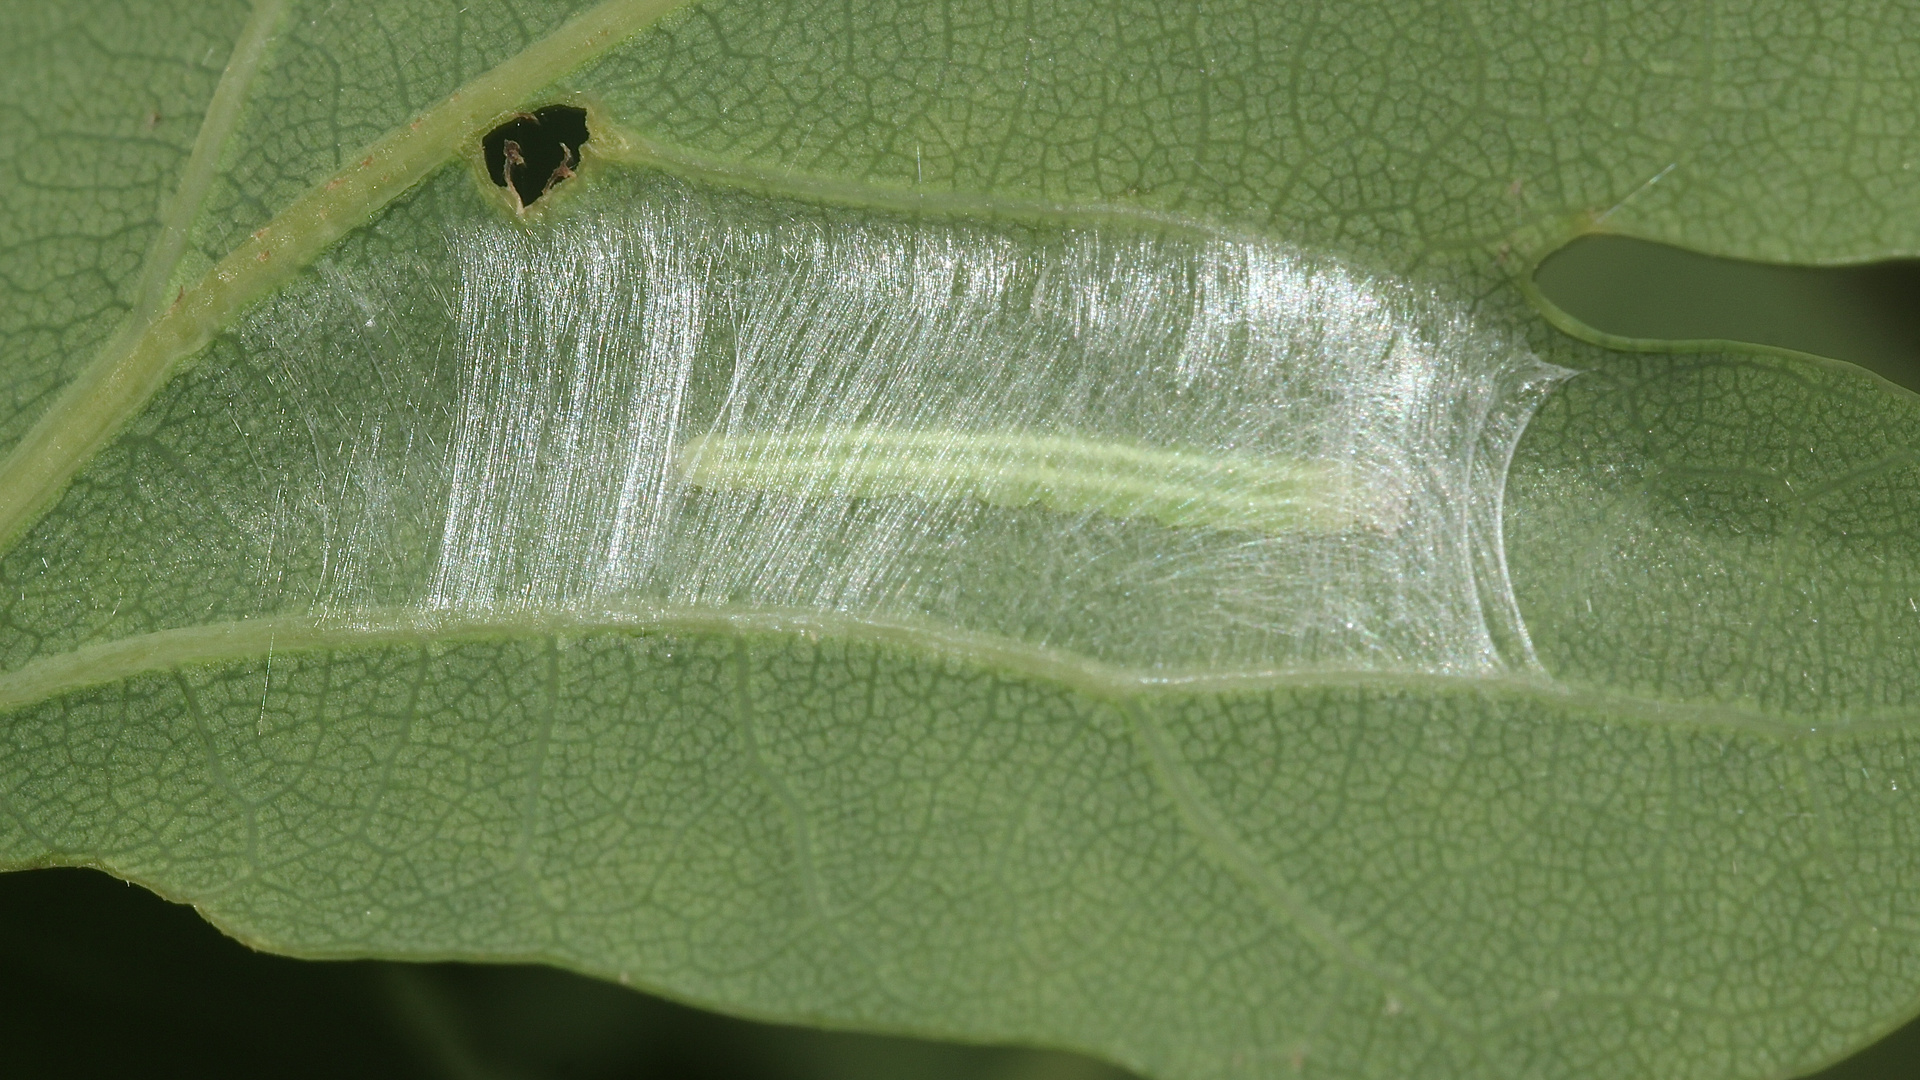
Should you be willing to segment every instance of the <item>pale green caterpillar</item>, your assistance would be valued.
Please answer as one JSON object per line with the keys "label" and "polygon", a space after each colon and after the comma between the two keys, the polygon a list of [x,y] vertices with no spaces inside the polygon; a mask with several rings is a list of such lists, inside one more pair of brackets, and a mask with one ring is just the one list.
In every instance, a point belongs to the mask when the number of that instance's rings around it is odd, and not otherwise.
{"label": "pale green caterpillar", "polygon": [[828,426],[799,432],[704,436],[689,441],[678,456],[683,477],[697,488],[732,491],[760,490],[839,497],[915,496],[930,499],[971,498],[998,507],[1040,506],[1063,514],[1096,513],[1115,518],[1146,518],[1170,527],[1247,531],[1256,533],[1335,532],[1357,527],[1385,528],[1383,500],[1356,479],[1352,469],[1331,463],[1270,460],[1237,453],[1207,454],[1064,435],[1035,435],[1015,431],[893,428],[880,426]]}

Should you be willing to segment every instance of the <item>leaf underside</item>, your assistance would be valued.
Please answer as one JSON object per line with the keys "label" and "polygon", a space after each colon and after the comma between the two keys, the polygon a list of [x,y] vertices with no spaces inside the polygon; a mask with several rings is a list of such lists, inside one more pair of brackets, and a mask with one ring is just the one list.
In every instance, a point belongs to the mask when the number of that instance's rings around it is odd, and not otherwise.
{"label": "leaf underside", "polygon": [[[1920,188],[1899,181],[1920,87],[1899,73],[1900,11],[1867,3],[1817,24],[1796,4],[1695,25],[1613,3],[1539,22],[1495,3],[1350,11],[1055,1],[1001,13],[945,5],[745,0],[702,4],[533,71],[586,6],[67,5],[4,14],[19,123],[65,155],[58,181],[9,156],[0,452],[22,447],[88,365],[139,350],[152,297],[189,296],[231,252],[275,243],[291,208],[383,147],[504,71],[546,88],[509,108],[579,100],[599,125],[578,173],[517,220],[463,136],[408,190],[338,202],[337,234],[216,325],[0,556],[0,865],[95,864],[193,904],[242,940],[297,955],[540,959],[754,1016],[1085,1049],[1158,1077],[1770,1077],[1805,1071],[1904,1019],[1920,991],[1912,737],[1920,642],[1917,399],[1848,367],[1763,350],[1614,354],[1552,330],[1513,284],[1559,241],[1597,226],[1749,257],[1842,261],[1920,250]],[[252,39],[259,73],[241,80],[227,58]],[[231,133],[194,149],[227,101]]]}

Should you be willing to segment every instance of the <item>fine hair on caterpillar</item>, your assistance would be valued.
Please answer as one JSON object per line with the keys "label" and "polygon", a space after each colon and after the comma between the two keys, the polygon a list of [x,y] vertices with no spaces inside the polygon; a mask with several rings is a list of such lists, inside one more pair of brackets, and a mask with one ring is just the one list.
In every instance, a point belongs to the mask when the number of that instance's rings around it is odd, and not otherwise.
{"label": "fine hair on caterpillar", "polygon": [[[471,220],[446,236],[459,278],[449,295],[448,396],[435,431],[407,445],[432,447],[429,560],[417,592],[380,601],[475,618],[632,608],[797,612],[935,626],[1045,647],[1144,672],[1349,670],[1473,674],[1533,666],[1500,554],[1500,497],[1507,457],[1538,400],[1565,374],[1473,322],[1463,306],[1404,282],[1270,242],[1129,223],[1051,225],[892,217],[711,191],[655,175],[598,188],[537,223]],[[343,571],[317,603],[336,612],[364,602],[367,587]]]}

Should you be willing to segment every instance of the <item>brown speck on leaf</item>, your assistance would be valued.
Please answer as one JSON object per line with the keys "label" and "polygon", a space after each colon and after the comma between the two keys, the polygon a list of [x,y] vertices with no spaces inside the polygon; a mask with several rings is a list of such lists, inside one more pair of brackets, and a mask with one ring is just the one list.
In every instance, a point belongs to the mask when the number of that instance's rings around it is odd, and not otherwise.
{"label": "brown speck on leaf", "polygon": [[571,148],[561,142],[562,162],[556,166],[543,186],[541,196],[545,196],[561,181],[572,177],[576,175],[571,167],[577,160]]}
{"label": "brown speck on leaf", "polygon": [[373,155],[369,155],[360,162],[358,167],[363,168],[371,167],[374,161]]}
{"label": "brown speck on leaf", "polygon": [[164,118],[156,106],[147,110],[143,117],[143,125],[146,131],[154,131]]}
{"label": "brown speck on leaf", "polygon": [[256,256],[256,261],[263,263],[269,261],[271,253],[269,249],[262,249]]}
{"label": "brown speck on leaf", "polygon": [[502,161],[500,169],[499,183],[513,199],[516,215],[523,215],[527,209],[511,179],[514,168],[524,166],[526,162],[518,143],[513,140],[505,140],[502,147]]}

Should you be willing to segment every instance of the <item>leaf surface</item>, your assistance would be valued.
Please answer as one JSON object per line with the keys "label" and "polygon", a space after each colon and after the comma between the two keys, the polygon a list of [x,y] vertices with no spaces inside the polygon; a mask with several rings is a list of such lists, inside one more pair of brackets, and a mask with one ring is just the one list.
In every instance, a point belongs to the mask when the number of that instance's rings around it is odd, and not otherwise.
{"label": "leaf surface", "polygon": [[[1847,366],[1753,349],[1614,354],[1557,331],[1527,300],[1526,274],[1559,241],[1601,227],[1739,255],[1835,262],[1915,251],[1920,218],[1899,11],[1866,3],[1822,20],[1794,5],[1697,15],[1613,3],[1547,19],[1495,4],[1336,8],[1055,1],[1014,7],[742,0],[664,13],[656,4],[195,8],[146,26],[110,5],[10,15],[9,40],[61,49],[75,81],[17,92],[87,183],[48,184],[16,156],[8,292],[0,576],[0,861],[97,864],[191,902],[244,940],[299,955],[542,959],[756,1016],[1086,1049],[1160,1077],[1789,1076],[1844,1052],[1911,1013],[1919,984],[1910,797],[1920,586],[1914,396]],[[579,170],[521,218],[479,164],[479,135],[516,108],[580,101],[594,126]]]}

